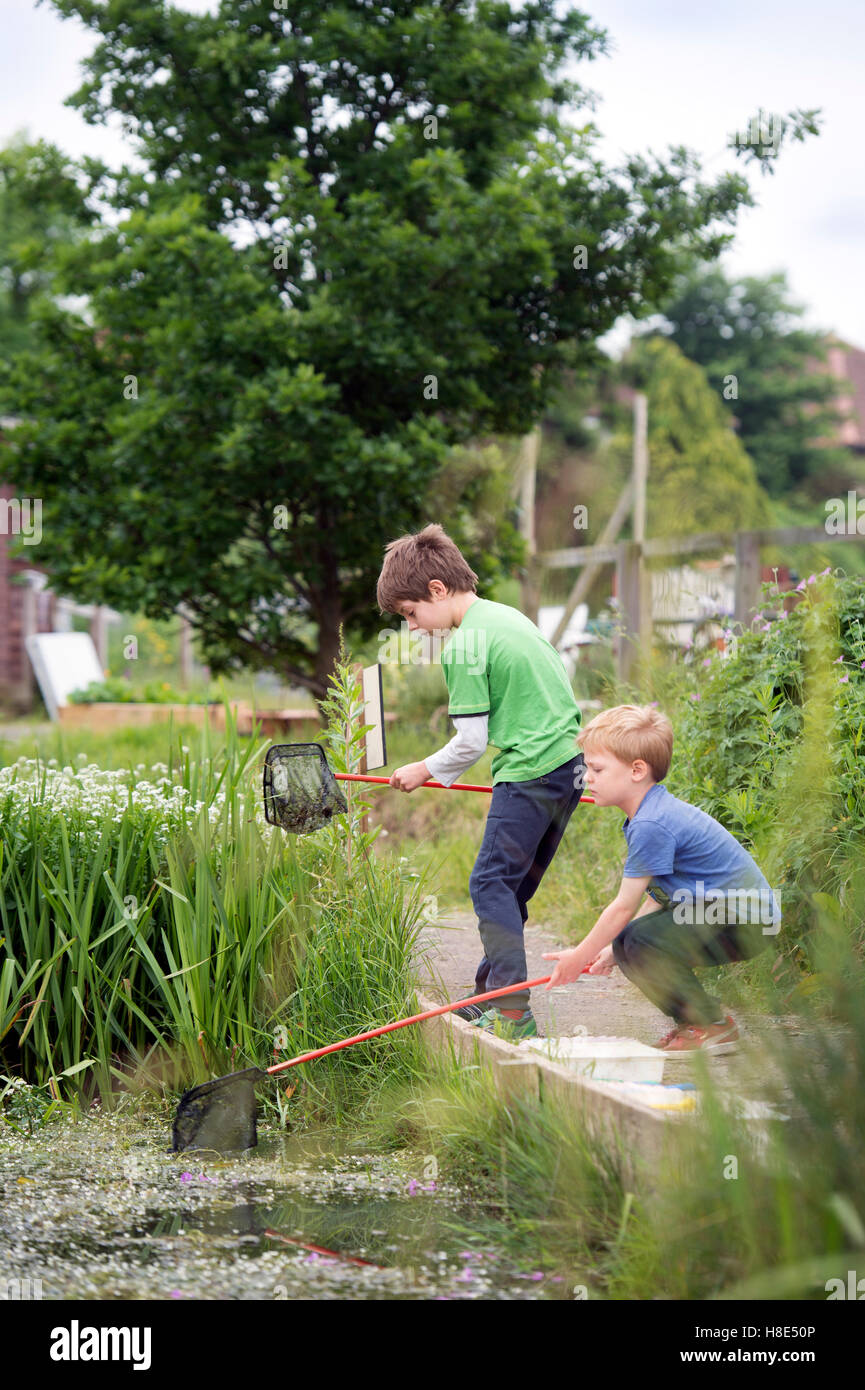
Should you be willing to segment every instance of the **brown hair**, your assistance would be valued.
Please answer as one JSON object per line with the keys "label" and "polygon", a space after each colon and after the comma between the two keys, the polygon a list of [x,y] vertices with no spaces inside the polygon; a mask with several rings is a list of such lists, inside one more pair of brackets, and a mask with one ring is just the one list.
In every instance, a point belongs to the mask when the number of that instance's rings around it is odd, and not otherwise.
{"label": "brown hair", "polygon": [[621,705],[599,713],[578,733],[577,740],[587,754],[592,746],[605,749],[623,762],[629,763],[641,758],[647,763],[655,782],[661,782],[667,775],[671,762],[674,736],[672,726],[667,716],[654,706]]}
{"label": "brown hair", "polygon": [[401,537],[386,545],[384,562],[377,586],[377,601],[382,612],[398,613],[397,604],[406,600],[429,601],[429,581],[440,580],[450,592],[476,592],[478,577],[465,560],[459,549],[439,524],[430,524],[418,533]]}

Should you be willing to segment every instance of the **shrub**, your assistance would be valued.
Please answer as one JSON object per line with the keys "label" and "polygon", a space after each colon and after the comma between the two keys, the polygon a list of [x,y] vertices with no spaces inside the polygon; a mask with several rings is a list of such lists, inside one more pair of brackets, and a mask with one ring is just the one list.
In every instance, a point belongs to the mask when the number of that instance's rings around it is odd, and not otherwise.
{"label": "shrub", "polygon": [[865,712],[865,588],[859,580],[826,571],[799,584],[801,599],[789,614],[779,607],[783,597],[775,585],[764,585],[764,608],[774,604],[775,611],[734,636],[732,652],[705,657],[675,717],[677,743],[670,789],[705,808],[753,851],[773,885],[785,885],[785,918],[802,926],[813,918],[807,895],[816,890],[839,894],[847,881],[850,848],[861,844],[865,830],[865,767],[861,758]]}
{"label": "shrub", "polygon": [[207,703],[206,697],[186,692],[178,692],[166,682],[154,681],[148,682],[138,691],[124,677],[107,677],[104,681],[92,682],[85,688],[72,692],[68,697],[70,704],[111,703],[125,703],[198,704]]}

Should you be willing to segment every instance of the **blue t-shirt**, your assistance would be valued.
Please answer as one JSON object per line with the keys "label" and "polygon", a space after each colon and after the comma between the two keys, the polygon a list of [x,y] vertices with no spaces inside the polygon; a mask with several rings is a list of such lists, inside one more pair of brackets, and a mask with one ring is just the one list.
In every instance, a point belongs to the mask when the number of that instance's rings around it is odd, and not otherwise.
{"label": "blue t-shirt", "polygon": [[720,925],[730,922],[749,922],[778,927],[781,917],[779,900],[749,853],[720,823],[701,809],[679,799],[658,782],[648,790],[633,817],[625,820],[622,827],[628,849],[623,877],[650,877],[649,894],[658,897],[651,889],[662,889],[680,920]]}

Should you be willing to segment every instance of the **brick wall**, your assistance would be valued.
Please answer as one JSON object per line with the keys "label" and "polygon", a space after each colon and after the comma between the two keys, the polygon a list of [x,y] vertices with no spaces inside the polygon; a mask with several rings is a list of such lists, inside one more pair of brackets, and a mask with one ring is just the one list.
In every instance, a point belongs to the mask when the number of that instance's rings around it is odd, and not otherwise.
{"label": "brick wall", "polygon": [[[33,563],[28,554],[15,558],[10,554],[15,538],[0,531],[0,699],[5,705],[23,709],[30,708],[32,701],[32,674],[24,643],[24,610],[26,599],[26,591],[23,584],[14,582],[15,576],[29,570],[37,569],[44,573],[44,567]],[[36,595],[36,631],[53,631],[53,595],[44,590]],[[16,495],[14,489],[7,485],[0,485],[0,498],[8,499]],[[0,527],[5,523],[5,510],[0,512]]]}

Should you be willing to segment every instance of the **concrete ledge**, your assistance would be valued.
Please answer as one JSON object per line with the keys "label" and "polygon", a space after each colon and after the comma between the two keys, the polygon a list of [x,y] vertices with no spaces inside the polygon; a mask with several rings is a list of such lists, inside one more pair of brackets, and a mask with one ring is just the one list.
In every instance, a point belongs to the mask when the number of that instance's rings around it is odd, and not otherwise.
{"label": "concrete ledge", "polygon": [[[542,1104],[547,1097],[579,1110],[588,1133],[599,1144],[620,1154],[623,1170],[636,1185],[651,1184],[652,1176],[671,1158],[680,1124],[690,1116],[664,1112],[617,1093],[615,1084],[592,1080],[538,1054],[530,1059],[517,1054],[513,1044],[472,1027],[469,1023],[452,1015],[440,1015],[421,1024],[426,1040],[434,1050],[466,1066],[481,1068],[489,1073],[502,1099],[538,1099]],[[419,994],[420,1009],[436,1008],[435,1002]]]}

